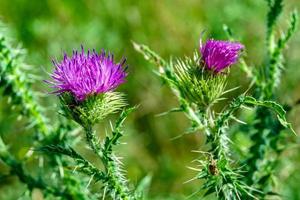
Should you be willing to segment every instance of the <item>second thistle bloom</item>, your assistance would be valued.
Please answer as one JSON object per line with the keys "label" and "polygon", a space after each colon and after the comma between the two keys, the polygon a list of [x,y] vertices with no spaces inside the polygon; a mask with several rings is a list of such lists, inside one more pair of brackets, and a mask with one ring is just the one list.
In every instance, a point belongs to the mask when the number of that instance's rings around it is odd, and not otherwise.
{"label": "second thistle bloom", "polygon": [[229,67],[237,62],[241,51],[245,48],[244,47],[243,45],[237,42],[223,41],[210,39],[204,44],[200,43],[200,51],[202,55],[201,61],[207,69],[212,70],[218,73],[219,72]]}
{"label": "second thistle bloom", "polygon": [[122,59],[119,63],[116,63],[112,54],[107,54],[103,51],[98,54],[93,50],[92,52],[88,51],[86,55],[83,48],[81,52],[73,51],[73,55],[69,57],[65,54],[63,59],[61,62],[53,61],[55,68],[54,72],[51,76],[54,80],[50,82],[57,91],[55,92],[60,94],[65,92],[69,92],[73,94],[78,101],[82,101],[86,99],[87,96],[94,94],[104,93],[112,91],[121,84],[125,82],[126,74],[124,66],[126,60]]}
{"label": "second thistle bloom", "polygon": [[[225,89],[226,83],[226,76],[217,75],[224,70],[237,62],[241,52],[244,47],[243,45],[237,42],[221,41],[210,39],[204,44],[200,41],[200,50],[201,56],[196,52],[193,59],[187,58],[178,61],[175,65],[175,76],[177,80],[177,86],[179,89],[182,96],[190,103],[196,104],[200,111],[215,103],[219,101]],[[200,61],[200,68],[199,65],[199,59]]]}

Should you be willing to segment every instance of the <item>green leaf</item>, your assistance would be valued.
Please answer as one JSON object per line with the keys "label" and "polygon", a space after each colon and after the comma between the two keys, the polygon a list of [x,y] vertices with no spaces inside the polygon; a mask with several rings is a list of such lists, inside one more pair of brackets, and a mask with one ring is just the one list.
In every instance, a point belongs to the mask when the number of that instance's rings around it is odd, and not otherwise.
{"label": "green leaf", "polygon": [[286,33],[281,35],[276,44],[272,49],[272,53],[270,57],[269,65],[267,65],[267,71],[269,72],[268,77],[269,77],[267,80],[269,89],[268,87],[267,91],[270,93],[271,96],[274,88],[278,86],[280,82],[281,72],[283,68],[283,57],[282,52],[287,45],[287,43],[295,32],[297,27],[298,18],[298,14],[297,11],[293,11],[291,15],[289,22],[288,28]]}
{"label": "green leaf", "polygon": [[70,157],[74,159],[83,159],[74,149],[70,147],[66,147],[61,145],[45,145],[47,146],[38,147],[40,148],[35,148],[36,151],[40,151],[45,153],[58,154],[65,155]]}
{"label": "green leaf", "polygon": [[286,46],[286,44],[289,40],[295,31],[296,31],[298,22],[298,14],[297,10],[294,10],[291,14],[288,23],[288,28],[286,33],[281,35],[281,36],[278,42],[277,47],[277,48],[282,49]]}
{"label": "green leaf", "polygon": [[289,129],[295,134],[296,134],[292,127],[290,123],[287,122],[286,117],[286,112],[281,105],[273,101],[260,101],[250,96],[246,96],[242,95],[232,101],[229,107],[219,115],[216,126],[220,128],[221,127],[230,119],[233,113],[243,105],[250,106],[261,106],[269,108],[277,114],[277,117],[282,126]]}
{"label": "green leaf", "polygon": [[135,189],[135,193],[139,199],[143,199],[147,198],[151,183],[152,179],[152,175],[150,174],[148,174],[148,175],[142,178],[142,181],[141,179]]}
{"label": "green leaf", "polygon": [[117,120],[115,124],[115,126],[112,131],[112,137],[109,137],[107,136],[104,141],[103,150],[102,150],[104,154],[108,159],[109,157],[109,156],[112,152],[113,145],[119,144],[118,143],[119,139],[122,135],[122,133],[121,128],[124,122],[130,113],[132,113],[137,107],[138,106],[135,106],[131,107],[124,109]]}
{"label": "green leaf", "polygon": [[217,191],[215,189],[214,187],[210,187],[204,194],[203,197],[205,197]]}
{"label": "green leaf", "polygon": [[268,31],[271,32],[275,24],[283,9],[283,0],[267,0],[269,8],[269,11],[267,15],[267,23]]}
{"label": "green leaf", "polygon": [[287,122],[286,117],[286,112],[281,105],[273,101],[259,101],[254,98],[249,96],[245,96],[244,103],[249,105],[253,105],[266,107],[274,111],[277,115],[277,117],[279,121],[284,127],[289,129],[295,134],[296,134],[292,127],[290,123]]}
{"label": "green leaf", "polygon": [[132,41],[133,46],[135,50],[142,54],[146,60],[151,62],[155,64],[159,67],[163,67],[167,66],[167,62],[163,59],[157,54],[148,47],[148,46],[141,44],[136,43]]}

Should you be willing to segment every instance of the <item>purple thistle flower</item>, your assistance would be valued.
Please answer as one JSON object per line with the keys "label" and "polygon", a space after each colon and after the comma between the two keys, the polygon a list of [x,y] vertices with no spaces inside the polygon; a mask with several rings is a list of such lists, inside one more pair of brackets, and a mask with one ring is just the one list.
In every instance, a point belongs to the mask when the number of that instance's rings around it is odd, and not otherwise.
{"label": "purple thistle flower", "polygon": [[76,97],[77,101],[81,101],[85,100],[88,95],[103,93],[107,92],[112,91],[125,81],[127,75],[126,71],[127,67],[123,68],[126,61],[124,57],[119,63],[115,63],[113,55],[109,53],[107,55],[103,49],[99,55],[94,49],[91,53],[89,49],[86,55],[83,46],[80,54],[75,50],[70,58],[65,53],[62,62],[53,61],[55,68],[51,76],[53,80],[47,82],[53,85],[52,87],[58,89],[54,93],[61,94],[65,92],[69,92]]}
{"label": "purple thistle flower", "polygon": [[236,63],[239,57],[239,54],[242,49],[244,49],[243,45],[237,42],[224,41],[220,41],[211,39],[209,39],[203,46],[200,40],[200,51],[202,55],[202,61],[207,69],[212,70],[218,73],[219,72],[228,67]]}

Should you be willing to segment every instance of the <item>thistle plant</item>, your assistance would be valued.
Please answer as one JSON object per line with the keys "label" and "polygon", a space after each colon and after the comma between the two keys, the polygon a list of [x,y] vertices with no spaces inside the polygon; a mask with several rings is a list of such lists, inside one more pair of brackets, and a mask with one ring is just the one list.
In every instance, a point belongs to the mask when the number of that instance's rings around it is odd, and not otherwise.
{"label": "thistle plant", "polygon": [[[9,173],[4,177],[17,176],[21,182],[28,186],[24,196],[32,196],[35,190],[40,190],[45,199],[96,199],[100,198],[107,199],[137,199],[141,193],[141,188],[136,192],[130,189],[129,184],[123,174],[122,164],[119,157],[114,154],[113,149],[118,144],[123,133],[121,129],[125,119],[135,108],[125,108],[126,104],[124,94],[114,91],[120,84],[124,82],[127,75],[124,58],[120,63],[115,63],[114,58],[111,54],[106,55],[103,50],[99,55],[95,52],[85,54],[83,48],[80,54],[75,51],[71,59],[65,55],[62,62],[53,61],[55,69],[52,75],[52,81],[45,81],[57,90],[53,92],[58,95],[61,103],[61,112],[66,119],[60,117],[50,126],[50,122],[45,116],[46,110],[42,108],[37,100],[39,96],[31,87],[34,77],[30,72],[31,66],[24,64],[24,53],[19,47],[15,48],[7,38],[1,35],[0,40],[0,77],[1,91],[13,108],[18,111],[23,118],[27,118],[30,123],[27,128],[33,131],[32,139],[33,143],[27,154],[20,158],[11,153],[9,146],[5,144],[5,138],[0,137],[0,160],[7,166]],[[103,163],[103,169],[97,167],[78,153],[75,148],[79,142],[78,129],[70,119],[80,124],[86,134],[86,139],[89,146]],[[112,126],[112,134],[105,136],[101,143],[92,127],[108,115],[119,111],[122,111],[114,126]],[[93,180],[97,182],[102,181],[101,191],[93,192],[88,187]],[[33,173],[26,168],[30,162],[35,162],[36,158],[40,164],[36,167],[37,173]],[[25,67],[29,73],[24,73]]]}
{"label": "thistle plant", "polygon": [[[62,59],[56,59],[52,61],[54,69],[43,83],[50,91],[42,93],[35,91],[34,84],[43,82],[34,74],[33,67],[25,63],[26,51],[9,39],[6,33],[1,28],[0,33],[0,91],[3,103],[13,110],[12,114],[4,117],[11,117],[21,127],[25,128],[17,131],[26,133],[16,136],[20,140],[26,140],[24,146],[12,143],[9,134],[0,133],[0,184],[13,180],[22,183],[23,195],[18,199],[37,199],[34,193],[39,192],[41,199],[95,200],[100,199],[125,200],[148,199],[144,191],[151,181],[148,175],[136,186],[131,183],[127,177],[126,169],[116,151],[122,140],[125,119],[137,108],[128,106],[126,95],[117,89],[125,83],[128,75],[126,59],[115,60],[113,54],[106,51],[86,50],[82,46],[80,50],[74,50],[71,55],[63,54]],[[184,114],[191,124],[182,135],[189,134],[203,134],[206,144],[196,149],[186,149],[198,153],[192,163],[184,164],[189,166],[187,170],[193,170],[194,176],[186,182],[195,181],[196,191],[190,196],[199,199],[210,195],[217,199],[228,200],[251,199],[272,199],[282,195],[275,182],[282,153],[290,146],[281,144],[288,142],[287,137],[295,137],[295,132],[286,118],[298,103],[288,104],[282,101],[277,93],[283,72],[286,68],[284,52],[297,27],[298,15],[296,11],[292,12],[285,31],[278,31],[277,27],[284,7],[284,0],[266,0],[268,11],[266,18],[265,57],[263,63],[256,67],[248,65],[252,58],[246,58],[247,46],[235,37],[229,27],[223,26],[229,40],[206,39],[201,36],[199,45],[191,56],[173,57],[165,60],[145,45],[133,43],[134,48],[156,67],[154,72],[172,92],[178,101],[178,106],[166,113],[178,112]],[[241,87],[228,88],[229,74],[239,66],[249,80],[247,90],[228,100],[227,94]],[[42,98],[50,96],[58,99],[60,106],[55,117],[48,118],[54,111],[44,108]],[[140,21],[135,19],[139,12],[127,16],[128,22],[136,25]],[[246,147],[237,143],[240,136],[250,144]],[[110,124],[109,131],[100,129]],[[244,119],[245,112],[250,118]],[[130,11],[137,11],[132,6]],[[113,8],[108,3],[107,8]]]}
{"label": "thistle plant", "polygon": [[[112,199],[135,199],[134,193],[130,190],[128,182],[123,174],[122,164],[119,158],[113,152],[113,147],[119,143],[119,139],[123,134],[121,127],[128,114],[134,110],[134,108],[124,109],[126,102],[123,94],[114,91],[120,84],[124,83],[127,75],[124,58],[119,63],[115,63],[113,55],[108,52],[107,56],[104,50],[99,55],[95,50],[85,53],[83,47],[81,52],[73,51],[71,58],[65,54],[62,62],[53,61],[55,68],[51,76],[53,80],[47,81],[54,89],[58,89],[52,93],[57,93],[60,99],[63,111],[67,118],[75,121],[83,128],[88,146],[101,161],[105,170],[98,169],[91,163],[85,159],[71,147],[64,148],[60,146],[44,146],[43,150],[59,154],[66,155],[74,159],[77,164],[77,170],[88,175],[97,182],[102,180],[103,186],[103,198],[110,195]],[[106,136],[104,140],[100,142],[93,127],[96,123],[102,120],[110,114],[117,112],[123,110],[120,116],[112,130],[111,136]]]}
{"label": "thistle plant", "polygon": [[[48,126],[48,120],[45,116],[45,110],[39,104],[37,100],[40,95],[32,90],[31,86],[34,80],[36,79],[34,75],[30,74],[31,66],[24,63],[24,58],[25,52],[19,47],[14,47],[11,40],[10,40],[1,33],[0,38],[0,79],[1,91],[4,97],[6,96],[8,102],[11,106],[11,109],[15,109],[15,113],[19,114],[19,118],[27,118],[28,122],[27,129],[33,129],[32,141],[33,139],[32,147],[28,149],[28,153],[18,160],[9,150],[9,148],[4,142],[1,134],[0,141],[0,160],[8,167],[10,172],[6,177],[17,176],[21,182],[27,185],[28,192],[24,193],[30,195],[34,189],[38,189],[42,190],[45,196],[59,196],[63,198],[74,198],[78,197],[88,199],[87,195],[83,191],[82,186],[82,182],[74,181],[71,183],[59,188],[54,185],[63,182],[68,182],[71,180],[76,180],[71,173],[66,172],[63,168],[65,161],[59,156],[37,154],[33,151],[41,145],[46,145],[58,142],[64,143],[65,141],[73,137],[64,137],[65,131],[69,129],[62,123],[56,127],[54,125],[52,128]],[[39,171],[39,175],[35,176],[29,173],[25,166],[28,162],[32,160],[31,157],[38,160],[40,164],[37,169]],[[61,177],[52,182],[56,184],[48,184],[49,180],[45,177]],[[49,175],[44,169],[45,165],[51,166],[53,169]],[[49,158],[49,163],[45,164],[45,163]]]}
{"label": "thistle plant", "polygon": [[233,159],[228,131],[230,129],[229,122],[231,119],[239,121],[235,116],[235,113],[239,108],[250,107],[256,108],[257,106],[272,110],[277,115],[278,121],[282,127],[291,129],[291,125],[286,121],[284,108],[275,102],[256,99],[244,93],[237,97],[226,107],[219,113],[216,112],[213,105],[222,100],[222,96],[233,89],[225,90],[225,88],[230,66],[236,63],[241,51],[245,47],[238,42],[220,41],[210,39],[204,44],[200,43],[200,52],[195,52],[193,58],[185,57],[184,59],[178,58],[167,62],[146,46],[134,43],[134,48],[144,55],[145,59],[157,65],[159,69],[156,72],[172,90],[177,97],[179,102],[179,108],[173,109],[171,111],[183,112],[191,121],[191,127],[187,132],[199,132],[205,134],[208,150],[195,150],[203,153],[205,156],[197,160],[199,166],[193,169],[199,172],[197,176],[191,180],[200,179],[204,179],[204,184],[199,188],[206,190],[204,196],[214,193],[220,199],[257,199],[256,194],[260,194],[262,191],[252,185],[247,183],[244,179],[244,172],[245,168],[237,161]]}
{"label": "thistle plant", "polygon": [[[264,108],[257,108],[255,111],[253,123],[248,125],[247,132],[244,134],[250,135],[250,140],[252,141],[252,145],[249,151],[250,155],[245,158],[243,162],[247,168],[246,172],[245,180],[248,184],[253,185],[264,192],[260,193],[260,198],[266,198],[267,195],[275,195],[279,193],[274,189],[276,176],[275,173],[276,167],[280,161],[280,156],[288,146],[280,144],[289,136],[284,131],[284,127],[277,121],[274,115]],[[254,96],[259,99],[265,101],[275,100],[278,101],[277,89],[280,85],[282,72],[285,70],[283,50],[286,48],[288,42],[296,30],[298,19],[297,11],[293,11],[290,15],[286,32],[282,32],[279,36],[276,33],[276,25],[283,10],[284,0],[266,0],[268,7],[266,30],[266,62],[261,64],[259,68],[250,67],[243,59],[242,62],[242,70],[246,72],[254,86],[255,91]],[[229,38],[233,39],[232,31],[225,25],[225,30]],[[294,106],[285,104],[287,111],[291,111]],[[245,130],[242,126],[240,130]]]}

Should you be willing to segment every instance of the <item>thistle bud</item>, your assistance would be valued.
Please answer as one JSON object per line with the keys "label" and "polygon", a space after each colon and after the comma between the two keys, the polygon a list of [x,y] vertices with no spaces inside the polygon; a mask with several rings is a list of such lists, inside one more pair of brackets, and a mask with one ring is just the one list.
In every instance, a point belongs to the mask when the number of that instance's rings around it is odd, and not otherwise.
{"label": "thistle bud", "polygon": [[208,40],[203,46],[200,41],[200,50],[201,56],[196,52],[193,59],[191,58],[186,58],[183,60],[177,60],[174,66],[175,70],[176,83],[178,87],[182,97],[186,99],[187,101],[196,105],[201,109],[204,109],[209,106],[217,102],[220,98],[224,91],[226,84],[226,73],[218,73],[220,72],[237,62],[239,56],[239,52],[245,47],[239,43],[226,41],[222,41]]}

